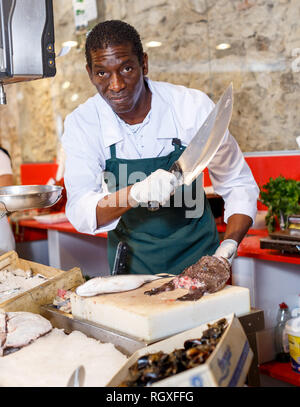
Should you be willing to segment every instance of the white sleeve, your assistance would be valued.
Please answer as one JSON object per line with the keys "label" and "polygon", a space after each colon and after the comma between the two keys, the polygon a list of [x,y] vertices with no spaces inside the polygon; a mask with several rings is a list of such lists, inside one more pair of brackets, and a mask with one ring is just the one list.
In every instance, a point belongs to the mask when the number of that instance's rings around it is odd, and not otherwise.
{"label": "white sleeve", "polygon": [[259,190],[251,171],[236,141],[227,129],[224,140],[213,159],[208,166],[209,173],[215,193],[221,196],[224,200],[224,220],[226,224],[228,219],[232,214],[244,214],[250,216],[254,223],[257,210],[257,201],[259,194]]}
{"label": "white sleeve", "polygon": [[12,174],[11,160],[10,159],[7,154],[5,154],[1,149],[0,151],[0,175]]}
{"label": "white sleeve", "polygon": [[94,137],[90,134],[88,126],[86,129],[77,122],[74,117],[68,116],[65,121],[64,128],[64,134],[61,142],[65,152],[65,165],[64,180],[67,192],[66,216],[75,228],[80,232],[90,234],[95,234],[115,229],[120,219],[118,219],[97,229],[96,207],[98,203],[103,197],[108,195],[106,184],[102,185],[103,171],[105,164],[104,152],[100,145],[98,135],[93,133]]}

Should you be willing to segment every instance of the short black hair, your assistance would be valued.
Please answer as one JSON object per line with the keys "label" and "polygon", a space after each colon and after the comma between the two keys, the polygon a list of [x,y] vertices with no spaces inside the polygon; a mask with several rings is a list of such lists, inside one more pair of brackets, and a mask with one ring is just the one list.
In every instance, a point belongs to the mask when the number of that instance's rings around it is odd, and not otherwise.
{"label": "short black hair", "polygon": [[140,36],[134,27],[127,23],[123,21],[119,20],[109,20],[97,24],[92,30],[88,33],[85,46],[85,51],[86,61],[90,69],[92,68],[91,54],[91,50],[95,51],[98,49],[103,49],[111,45],[118,45],[128,43],[132,44],[132,51],[137,57],[141,66],[143,62],[143,47],[141,41]]}

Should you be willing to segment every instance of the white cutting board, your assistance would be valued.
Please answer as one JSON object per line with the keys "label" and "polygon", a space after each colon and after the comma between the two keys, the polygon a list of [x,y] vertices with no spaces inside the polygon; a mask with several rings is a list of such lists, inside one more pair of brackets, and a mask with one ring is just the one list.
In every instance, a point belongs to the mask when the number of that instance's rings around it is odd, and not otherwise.
{"label": "white cutting board", "polygon": [[152,296],[144,295],[145,291],[171,280],[172,279],[156,280],[146,284],[137,289],[120,293],[104,294],[92,297],[80,297],[74,293],[71,297],[72,313],[75,318],[87,320],[101,325],[110,329],[116,330],[137,339],[152,342],[200,325],[228,314],[234,313],[238,316],[250,311],[250,296],[248,288],[227,285],[221,290],[212,294],[207,294],[197,301],[175,301],[175,299],[187,293],[186,289],[178,289]]}

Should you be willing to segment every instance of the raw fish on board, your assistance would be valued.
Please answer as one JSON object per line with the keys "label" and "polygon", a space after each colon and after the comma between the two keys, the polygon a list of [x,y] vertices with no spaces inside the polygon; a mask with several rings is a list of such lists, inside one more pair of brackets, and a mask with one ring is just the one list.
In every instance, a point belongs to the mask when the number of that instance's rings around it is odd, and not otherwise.
{"label": "raw fish on board", "polygon": [[190,290],[187,294],[178,298],[177,301],[194,301],[199,299],[206,293],[212,293],[220,290],[224,287],[230,276],[230,263],[225,259],[213,256],[203,256],[198,262],[188,267],[178,276],[166,283],[158,287],[145,292],[146,295],[155,295],[167,291],[172,291],[178,288],[184,288]]}
{"label": "raw fish on board", "polygon": [[86,297],[109,293],[122,292],[136,289],[146,283],[163,277],[159,275],[145,275],[126,274],[122,275],[100,277],[96,277],[89,280],[85,283],[76,288],[76,294],[80,296]]}

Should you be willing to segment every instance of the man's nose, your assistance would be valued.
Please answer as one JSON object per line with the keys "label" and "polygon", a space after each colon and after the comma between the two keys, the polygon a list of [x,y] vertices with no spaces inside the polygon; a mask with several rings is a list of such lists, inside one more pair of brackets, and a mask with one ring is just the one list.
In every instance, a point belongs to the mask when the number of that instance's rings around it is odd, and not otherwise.
{"label": "man's nose", "polygon": [[117,73],[113,73],[111,76],[109,86],[109,90],[111,90],[115,92],[119,92],[123,89],[125,88],[125,83],[122,77]]}

